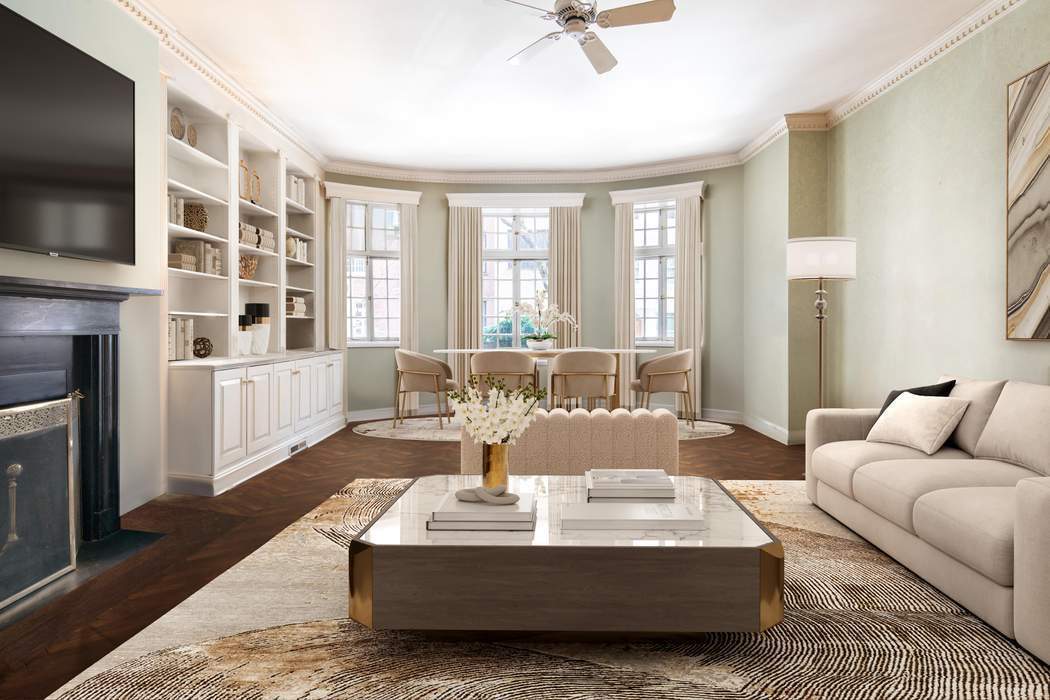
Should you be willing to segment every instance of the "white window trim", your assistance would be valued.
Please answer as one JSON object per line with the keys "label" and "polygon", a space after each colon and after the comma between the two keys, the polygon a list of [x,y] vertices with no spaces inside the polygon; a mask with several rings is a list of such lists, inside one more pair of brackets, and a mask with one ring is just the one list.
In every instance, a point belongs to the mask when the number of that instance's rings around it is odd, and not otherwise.
{"label": "white window trim", "polygon": [[450,193],[446,195],[450,207],[497,208],[525,209],[530,208],[581,207],[585,198],[585,193],[547,193]]}
{"label": "white window trim", "polygon": [[630,190],[610,191],[611,200],[613,205],[624,204],[633,204],[685,198],[696,196],[704,198],[704,181],[691,182],[658,187]]}
{"label": "white window trim", "polygon": [[[400,339],[371,339],[374,330],[372,296],[372,260],[378,258],[401,261],[400,239],[398,251],[370,249],[372,227],[371,208],[375,206],[382,207],[396,206],[396,202],[353,200],[346,200],[345,205],[363,205],[366,209],[365,217],[364,238],[365,250],[354,249],[347,245],[346,257],[364,257],[366,262],[365,282],[368,304],[367,302],[366,327],[368,331],[369,339],[365,340],[351,338],[349,328],[351,319],[347,316],[347,347],[400,347]],[[365,188],[364,189],[376,190],[379,188]],[[347,263],[344,259],[344,268]],[[398,298],[400,304],[400,294]]]}
{"label": "white window trim", "polygon": [[387,204],[409,204],[418,206],[421,198],[421,192],[417,191],[378,188],[327,181],[324,184],[326,198],[340,198],[358,203]]}

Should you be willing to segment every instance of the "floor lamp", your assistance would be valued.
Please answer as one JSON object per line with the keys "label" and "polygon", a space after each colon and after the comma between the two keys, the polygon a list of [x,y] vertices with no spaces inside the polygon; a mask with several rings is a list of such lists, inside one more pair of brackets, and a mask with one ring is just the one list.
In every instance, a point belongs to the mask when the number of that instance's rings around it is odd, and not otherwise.
{"label": "floor lamp", "polygon": [[856,239],[841,237],[805,237],[788,239],[787,244],[787,276],[789,280],[807,280],[814,279],[818,281],[815,304],[818,327],[818,383],[819,407],[824,408],[824,323],[827,317],[827,292],[824,288],[824,281],[829,280],[856,280]]}

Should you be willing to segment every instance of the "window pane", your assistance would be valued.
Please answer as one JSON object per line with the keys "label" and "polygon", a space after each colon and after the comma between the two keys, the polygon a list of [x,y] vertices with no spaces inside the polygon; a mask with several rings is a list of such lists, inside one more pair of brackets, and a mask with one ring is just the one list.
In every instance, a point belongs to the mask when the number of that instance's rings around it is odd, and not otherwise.
{"label": "window pane", "polygon": [[645,332],[645,337],[650,338],[657,338],[659,333],[658,326],[658,319],[646,319],[644,324]]}
{"label": "window pane", "polygon": [[365,213],[366,207],[361,204],[349,204],[350,211],[349,224],[351,227],[364,229],[365,224]]}
{"label": "window pane", "polygon": [[351,321],[351,338],[355,340],[363,340],[367,338],[367,336],[364,319],[355,319]]}
{"label": "window pane", "polygon": [[349,293],[351,297],[361,297],[365,296],[366,288],[366,280],[359,278],[354,278],[350,280]]}
{"label": "window pane", "polygon": [[375,319],[374,324],[374,337],[379,338],[387,338],[387,319]]}
{"label": "window pane", "polygon": [[365,233],[364,228],[352,228],[350,231],[350,236],[349,249],[356,251],[363,251],[365,246]]}

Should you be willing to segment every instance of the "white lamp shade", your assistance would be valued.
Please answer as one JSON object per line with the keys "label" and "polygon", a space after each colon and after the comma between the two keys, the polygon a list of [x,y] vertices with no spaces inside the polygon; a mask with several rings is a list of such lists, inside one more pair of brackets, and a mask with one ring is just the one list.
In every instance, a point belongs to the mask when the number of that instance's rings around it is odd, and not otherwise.
{"label": "white lamp shade", "polygon": [[808,237],[788,239],[787,244],[787,279],[842,279],[847,280],[856,279],[856,239],[841,237]]}

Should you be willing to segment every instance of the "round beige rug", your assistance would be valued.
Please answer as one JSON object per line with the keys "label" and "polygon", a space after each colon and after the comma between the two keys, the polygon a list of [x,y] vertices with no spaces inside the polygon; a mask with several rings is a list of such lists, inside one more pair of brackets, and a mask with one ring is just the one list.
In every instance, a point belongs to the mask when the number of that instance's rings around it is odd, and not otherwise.
{"label": "round beige rug", "polygon": [[[353,432],[365,436],[389,439],[449,442],[459,442],[462,429],[459,424],[444,420],[441,428],[437,417],[407,418],[394,427],[392,419],[362,423],[353,427]],[[687,420],[678,420],[679,440],[693,440],[720,437],[732,434],[734,430],[731,426],[707,421],[696,420],[694,428]]]}

